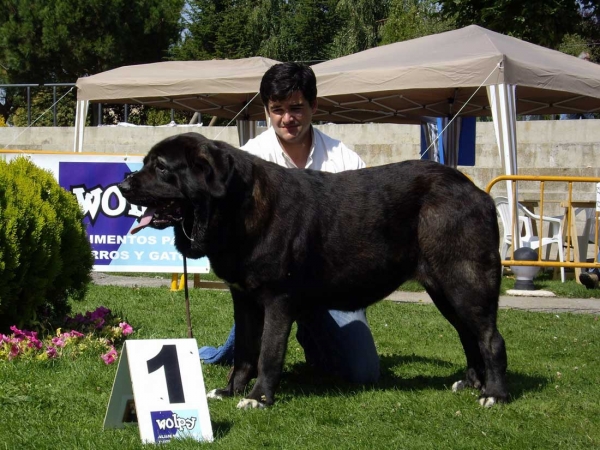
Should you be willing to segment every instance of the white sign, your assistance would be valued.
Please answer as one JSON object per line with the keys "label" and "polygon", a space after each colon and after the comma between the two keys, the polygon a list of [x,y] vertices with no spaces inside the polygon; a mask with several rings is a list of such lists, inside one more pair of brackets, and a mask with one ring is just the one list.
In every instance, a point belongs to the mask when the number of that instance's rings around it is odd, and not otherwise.
{"label": "white sign", "polygon": [[125,341],[119,362],[104,422],[104,429],[113,428],[122,428],[125,423],[137,421],[141,438],[143,443],[156,443],[167,442],[175,438],[190,438],[200,441],[213,441],[213,436],[197,344],[194,339],[160,339],[158,340],[131,340]]}

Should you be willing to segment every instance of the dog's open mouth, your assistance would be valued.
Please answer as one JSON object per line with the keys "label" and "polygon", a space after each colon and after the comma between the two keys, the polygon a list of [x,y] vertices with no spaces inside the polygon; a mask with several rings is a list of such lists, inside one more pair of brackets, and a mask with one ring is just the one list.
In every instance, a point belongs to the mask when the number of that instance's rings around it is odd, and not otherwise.
{"label": "dog's open mouth", "polygon": [[183,220],[183,209],[179,203],[172,202],[166,206],[158,207],[147,207],[143,215],[139,220],[139,224],[131,229],[130,233],[134,234],[147,227],[148,226],[158,229],[163,229],[180,222]]}

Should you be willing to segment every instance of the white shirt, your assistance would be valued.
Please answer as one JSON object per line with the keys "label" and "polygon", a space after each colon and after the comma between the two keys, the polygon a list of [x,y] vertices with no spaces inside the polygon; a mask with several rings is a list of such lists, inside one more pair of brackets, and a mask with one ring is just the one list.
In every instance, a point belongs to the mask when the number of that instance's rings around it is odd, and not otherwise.
{"label": "white shirt", "polygon": [[[364,168],[366,163],[353,151],[347,147],[340,141],[330,137],[312,126],[312,147],[305,168],[315,170],[335,173],[350,170]],[[274,128],[270,128],[248,142],[240,148],[267,161],[273,162],[281,166],[289,168],[298,168],[295,164],[283,149],[276,135]]]}

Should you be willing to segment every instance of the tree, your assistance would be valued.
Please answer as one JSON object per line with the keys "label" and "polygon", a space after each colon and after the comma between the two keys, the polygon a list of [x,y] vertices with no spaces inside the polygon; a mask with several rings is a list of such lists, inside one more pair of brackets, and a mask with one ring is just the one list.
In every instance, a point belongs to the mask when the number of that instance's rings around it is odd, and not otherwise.
{"label": "tree", "polygon": [[312,62],[326,59],[328,55],[328,47],[332,40],[336,29],[340,22],[335,11],[336,0],[261,0],[253,10],[250,19],[250,33],[254,42],[258,44],[257,54],[282,61],[297,61]]}
{"label": "tree", "polygon": [[[79,77],[104,71],[123,65],[156,62],[164,59],[170,46],[176,42],[181,31],[181,13],[185,0],[0,0],[0,64],[5,67],[2,82],[11,84],[24,83],[74,82]],[[14,95],[9,95],[4,105],[0,105],[0,112],[6,119],[13,105]]]}
{"label": "tree", "polygon": [[380,28],[388,13],[390,0],[339,0],[337,3],[336,12],[340,19],[343,21],[334,39],[331,47],[330,56],[332,58],[343,56],[377,46],[380,41]]}
{"label": "tree", "polygon": [[513,36],[536,44],[551,48],[558,48],[565,35],[578,32],[581,28],[583,22],[582,11],[587,8],[597,9],[598,0],[532,0],[525,2],[518,0],[439,0],[444,17],[454,19],[458,27],[463,27],[473,23],[500,33]]}
{"label": "tree", "polygon": [[403,41],[451,30],[455,28],[454,20],[450,19],[446,19],[441,16],[437,0],[392,0],[390,5],[388,17],[381,29],[381,45]]}
{"label": "tree", "polygon": [[239,58],[253,56],[261,56],[283,61],[297,60],[306,61],[320,60],[327,57],[328,46],[333,38],[337,26],[340,22],[335,16],[335,5],[339,0],[223,0],[212,1],[206,0],[190,0],[186,12],[187,26],[179,44],[172,49],[171,55],[173,59]]}
{"label": "tree", "polygon": [[251,50],[247,49],[247,36],[246,32],[250,2],[246,0],[188,0],[184,14],[185,20],[185,29],[178,43],[170,49],[170,58],[176,60],[204,60],[216,58],[237,58],[251,56]]}

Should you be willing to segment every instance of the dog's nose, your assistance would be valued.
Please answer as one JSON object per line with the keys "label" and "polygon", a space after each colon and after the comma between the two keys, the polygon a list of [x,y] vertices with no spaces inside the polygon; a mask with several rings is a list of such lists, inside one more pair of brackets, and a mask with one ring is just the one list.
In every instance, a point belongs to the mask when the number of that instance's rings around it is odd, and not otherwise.
{"label": "dog's nose", "polygon": [[130,190],[130,185],[128,181],[126,180],[124,180],[124,181],[118,184],[117,186],[119,190],[123,193],[124,193]]}
{"label": "dog's nose", "polygon": [[129,173],[123,181],[117,185],[117,186],[122,193],[125,193],[132,190],[132,182],[131,184],[132,176],[137,172],[131,172],[133,173]]}
{"label": "dog's nose", "polygon": [[129,192],[132,188],[132,186],[130,180],[130,176],[129,176],[120,183],[117,186],[122,193],[124,193]]}

